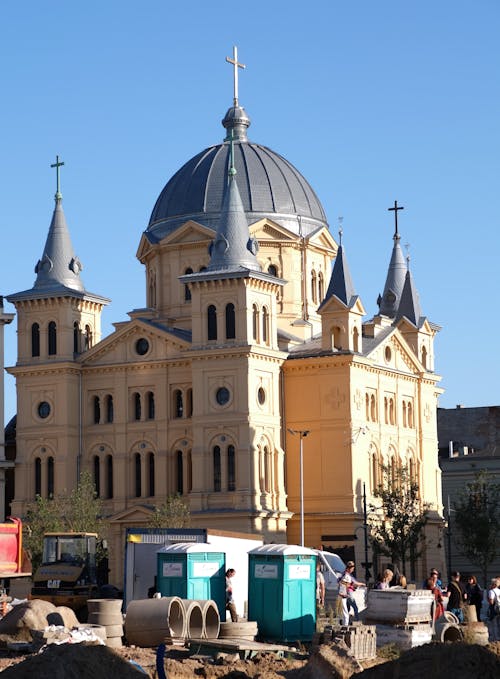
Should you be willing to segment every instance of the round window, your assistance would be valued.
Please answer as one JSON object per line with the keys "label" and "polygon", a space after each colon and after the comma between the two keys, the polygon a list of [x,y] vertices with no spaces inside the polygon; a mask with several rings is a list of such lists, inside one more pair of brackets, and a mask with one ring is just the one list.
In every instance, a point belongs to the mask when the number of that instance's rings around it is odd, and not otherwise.
{"label": "round window", "polygon": [[43,419],[47,418],[50,414],[51,410],[50,404],[48,402],[44,401],[38,405],[38,413],[39,417]]}
{"label": "round window", "polygon": [[228,389],[226,387],[222,387],[217,390],[216,395],[216,399],[218,404],[222,406],[222,405],[226,405],[229,401],[230,397],[230,393]]}
{"label": "round window", "polygon": [[144,338],[139,338],[141,339],[138,339],[135,346],[137,354],[142,355],[140,356],[144,355],[148,352],[149,348],[149,344],[148,340]]}
{"label": "round window", "polygon": [[391,348],[388,346],[386,346],[385,351],[385,358],[386,362],[390,362],[392,355]]}
{"label": "round window", "polygon": [[258,390],[258,395],[257,393],[258,399],[258,403],[263,406],[266,400],[266,393],[264,389],[265,388],[260,387]]}

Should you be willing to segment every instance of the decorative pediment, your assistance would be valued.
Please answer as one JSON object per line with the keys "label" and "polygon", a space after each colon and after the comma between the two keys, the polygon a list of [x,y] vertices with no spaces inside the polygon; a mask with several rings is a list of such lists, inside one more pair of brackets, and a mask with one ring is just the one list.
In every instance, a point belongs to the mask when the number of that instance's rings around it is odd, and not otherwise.
{"label": "decorative pediment", "polygon": [[160,245],[174,245],[186,243],[202,242],[213,239],[215,234],[214,230],[210,228],[192,220],[189,220],[183,224],[172,232],[168,234],[160,241]]}
{"label": "decorative pediment", "polygon": [[284,241],[294,241],[298,240],[298,236],[284,227],[269,219],[265,218],[253,223],[249,228],[250,234],[259,241],[273,240]]}
{"label": "decorative pediment", "polygon": [[306,240],[310,245],[314,245],[321,248],[322,250],[326,249],[332,252],[333,256],[337,253],[338,246],[336,242],[329,231],[326,227],[322,227],[307,236]]}
{"label": "decorative pediment", "polygon": [[414,374],[421,374],[425,369],[404,337],[398,329],[394,328],[392,332],[388,335],[384,336],[380,343],[376,344],[367,355],[367,358],[371,359],[379,365],[385,366],[389,369]]}
{"label": "decorative pediment", "polygon": [[153,513],[153,509],[142,505],[134,505],[106,518],[109,523],[132,524],[137,523],[142,524],[150,520]]}
{"label": "decorative pediment", "polygon": [[[80,360],[84,366],[109,366],[114,363],[119,364],[127,363],[134,365],[143,361],[150,364],[156,360],[169,359],[181,355],[190,345],[190,341],[176,334],[175,330],[161,327],[157,322],[151,323],[136,318],[130,321],[119,324],[115,332],[110,335],[88,351],[81,355]],[[139,348],[137,343],[139,339],[147,341]]]}
{"label": "decorative pediment", "polygon": [[362,316],[366,314],[366,312],[359,296],[354,297],[354,303],[350,306],[347,305],[335,295],[333,295],[320,306],[318,310],[321,315],[328,313],[342,312],[346,311],[361,315]]}

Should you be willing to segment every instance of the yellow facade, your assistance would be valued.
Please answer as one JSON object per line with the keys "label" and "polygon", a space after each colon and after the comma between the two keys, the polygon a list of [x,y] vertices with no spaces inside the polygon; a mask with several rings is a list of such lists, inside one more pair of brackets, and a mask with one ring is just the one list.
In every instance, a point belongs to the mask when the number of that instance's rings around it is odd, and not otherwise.
{"label": "yellow facade", "polygon": [[[260,242],[257,258],[262,271],[189,278],[209,265],[208,247],[214,237],[214,229],[189,218],[158,240],[141,237],[137,257],[146,269],[145,308],[130,312],[130,320],[115,324],[115,332],[101,340],[100,317],[104,299],[67,289],[27,292],[9,297],[16,306],[18,327],[18,361],[8,372],[16,376],[18,401],[14,514],[22,516],[36,494],[65,493],[74,487],[83,468],[91,471],[110,522],[110,582],[123,585],[123,542],[126,527],[146,525],[153,505],[162,503],[169,494],[180,493],[189,505],[193,526],[261,534],[266,541],[298,543],[300,539],[300,437],[290,431],[310,431],[303,440],[303,501],[306,546],[352,547],[358,563],[364,560],[363,523],[363,488],[369,504],[379,480],[380,464],[405,464],[419,484],[422,501],[430,507],[431,515],[417,578],[432,566],[444,566],[438,546],[442,510],[437,448],[436,411],[439,378],[434,374],[434,325],[378,316],[362,323],[366,313],[360,298],[347,305],[327,291],[338,246],[326,227],[299,234],[269,216],[251,222],[248,233]],[[49,352],[48,327],[51,322],[57,333],[57,350]],[[38,355],[33,350],[33,325],[39,329]]]}

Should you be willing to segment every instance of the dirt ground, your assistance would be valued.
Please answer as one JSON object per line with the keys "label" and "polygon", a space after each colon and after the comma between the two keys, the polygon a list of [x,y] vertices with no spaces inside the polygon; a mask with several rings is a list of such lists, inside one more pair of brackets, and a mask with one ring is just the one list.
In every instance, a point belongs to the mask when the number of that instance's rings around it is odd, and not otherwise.
{"label": "dirt ground", "polygon": [[43,602],[29,601],[23,608],[18,607],[0,621],[0,673],[3,679],[109,679],[116,677],[123,679],[185,679],[189,677],[240,679],[346,679],[362,675],[364,679],[448,679],[449,675],[456,679],[496,679],[500,677],[500,642],[490,643],[487,647],[462,643],[446,644],[434,643],[415,648],[397,657],[398,652],[386,652],[373,660],[361,663],[353,659],[344,643],[327,643],[315,648],[308,653],[294,654],[281,658],[269,653],[262,653],[249,660],[242,660],[236,655],[221,654],[217,659],[192,656],[181,646],[167,646],[164,662],[159,674],[156,667],[156,650],[131,646],[115,649],[104,646],[79,643],[53,643],[47,646],[39,639],[39,649],[28,651],[19,646],[12,651],[12,643],[22,644],[31,641],[30,629],[45,629],[48,618],[57,624],[66,619],[71,620],[72,612],[67,609],[57,609]]}

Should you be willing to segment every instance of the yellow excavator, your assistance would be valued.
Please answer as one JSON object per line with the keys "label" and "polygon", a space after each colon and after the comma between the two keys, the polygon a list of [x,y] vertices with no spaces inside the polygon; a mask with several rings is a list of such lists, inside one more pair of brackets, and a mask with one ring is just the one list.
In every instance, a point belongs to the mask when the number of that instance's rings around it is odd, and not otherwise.
{"label": "yellow excavator", "polygon": [[81,617],[85,617],[87,600],[98,596],[98,588],[96,572],[96,549],[98,536],[94,533],[80,532],[62,532],[60,533],[45,533],[44,538],[42,564],[37,570],[33,578],[32,597],[49,601],[57,606],[66,606],[71,608]]}

